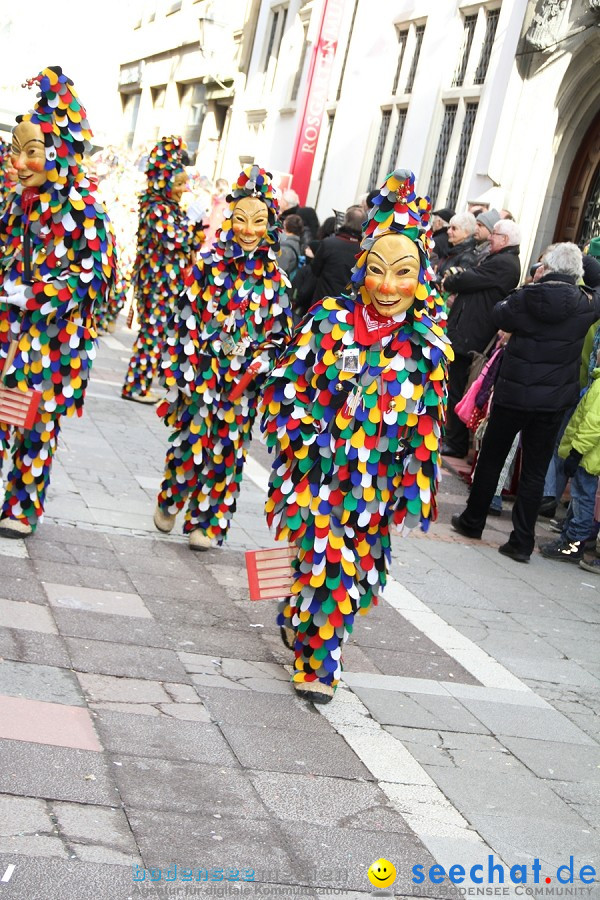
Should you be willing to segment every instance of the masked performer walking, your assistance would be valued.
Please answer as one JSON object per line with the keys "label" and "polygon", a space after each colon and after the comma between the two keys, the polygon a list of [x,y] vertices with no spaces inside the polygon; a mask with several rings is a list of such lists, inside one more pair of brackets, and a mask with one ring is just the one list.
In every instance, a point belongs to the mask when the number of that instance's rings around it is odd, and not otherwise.
{"label": "masked performer walking", "polygon": [[122,390],[123,398],[145,404],[155,404],[160,396],[151,391],[152,381],[158,370],[166,335],[168,321],[173,313],[176,299],[184,287],[184,270],[193,263],[193,253],[199,248],[204,235],[201,221],[203,209],[199,203],[191,203],[186,216],[180,207],[180,202],[187,185],[187,175],[184,167],[188,161],[184,143],[179,136],[162,137],[150,152],[146,168],[147,186],[140,198],[136,256],[133,279],[139,326],[139,333],[135,342]]}
{"label": "masked performer walking", "polygon": [[33,111],[19,119],[13,133],[12,160],[20,181],[0,220],[0,271],[2,279],[0,302],[0,354],[6,358],[11,341],[18,341],[15,359],[7,374],[7,386],[36,389],[42,393],[40,413],[32,430],[6,429],[3,438],[12,445],[12,467],[8,473],[0,521],[0,535],[23,538],[33,532],[41,518],[62,416],[81,415],[95,345],[94,307],[102,301],[111,284],[114,268],[114,239],[105,208],[97,197],[95,184],[87,178],[82,163],[92,132],[72,82],[59,67],[48,67],[29,83],[39,87],[38,99]]}
{"label": "masked performer walking", "polygon": [[385,584],[390,557],[390,523],[426,530],[437,514],[435,497],[440,465],[439,446],[445,410],[447,362],[453,355],[445,335],[441,302],[432,285],[434,276],[429,261],[431,242],[429,201],[415,196],[413,173],[401,169],[388,176],[369,213],[348,295],[323,298],[303,321],[265,387],[263,424],[268,445],[276,451],[270,480],[267,517],[279,537],[297,546],[292,596],[280,604],[279,622],[285,644],[295,651],[294,687],[300,695],[320,703],[331,701],[341,673],[343,643],[352,631],[356,613],[366,614]]}
{"label": "masked performer walking", "polygon": [[[243,169],[227,198],[224,220],[212,249],[200,256],[185,293],[180,299],[170,330],[162,363],[164,381],[169,390],[167,399],[157,410],[172,431],[153,523],[162,532],[171,532],[178,512],[187,504],[184,527],[193,550],[207,550],[215,538],[219,544],[224,540],[234,513],[264,374],[291,330],[288,284],[277,265],[279,245],[278,207],[269,173],[255,165]],[[232,397],[232,391],[252,365],[253,378],[238,398]]]}

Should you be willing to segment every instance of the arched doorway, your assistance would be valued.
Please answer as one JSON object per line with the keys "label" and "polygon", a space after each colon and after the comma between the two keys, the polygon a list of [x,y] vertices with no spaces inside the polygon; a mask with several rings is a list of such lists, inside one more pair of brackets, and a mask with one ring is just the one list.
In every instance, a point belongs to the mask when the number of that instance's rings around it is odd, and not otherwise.
{"label": "arched doorway", "polygon": [[554,241],[571,241],[583,245],[593,236],[600,234],[600,111],[588,129],[579,147],[567,179],[554,234]]}

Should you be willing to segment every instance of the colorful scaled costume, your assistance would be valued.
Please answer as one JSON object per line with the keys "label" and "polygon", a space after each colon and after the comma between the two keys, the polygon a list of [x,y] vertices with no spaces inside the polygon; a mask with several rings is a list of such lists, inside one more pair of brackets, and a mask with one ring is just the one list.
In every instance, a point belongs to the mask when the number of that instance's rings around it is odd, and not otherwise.
{"label": "colorful scaled costume", "polygon": [[92,133],[72,81],[57,67],[48,67],[31,81],[41,88],[34,110],[21,118],[13,133],[13,162],[20,180],[0,220],[0,355],[5,358],[11,341],[19,341],[16,356],[6,382],[25,390],[28,386],[42,392],[41,415],[31,431],[5,430],[5,442],[12,442],[12,467],[7,480],[0,530],[16,536],[32,533],[40,519],[62,415],[81,415],[90,368],[95,352],[94,306],[102,301],[112,282],[114,267],[114,236],[104,207],[97,197],[95,184],[88,179],[82,167],[83,155]]}
{"label": "colorful scaled costume", "polygon": [[159,530],[170,531],[178,511],[189,501],[183,530],[190,533],[190,547],[205,550],[215,538],[221,543],[226,536],[235,508],[263,379],[259,375],[236,400],[229,393],[254,360],[265,370],[291,332],[291,323],[287,290],[289,286],[278,267],[278,208],[269,174],[255,165],[244,168],[228,197],[224,220],[211,251],[201,254],[184,295],[180,298],[162,362],[164,381],[170,390],[166,401],[157,410],[172,431],[155,521]]}
{"label": "colorful scaled costume", "polygon": [[352,277],[353,289],[349,296],[323,298],[300,324],[294,338],[268,380],[264,391],[262,424],[269,447],[275,449],[266,510],[278,538],[295,544],[298,551],[292,597],[280,603],[279,622],[285,644],[295,649],[294,685],[300,694],[320,703],[330,701],[341,674],[342,645],[352,631],[355,613],[366,614],[385,584],[390,557],[390,523],[427,530],[437,514],[435,499],[440,467],[439,445],[445,410],[447,362],[453,355],[445,335],[442,302],[433,289],[430,263],[429,201],[415,196],[413,173],[399,170],[388,176],[370,212]]}
{"label": "colorful scaled costume", "polygon": [[200,227],[185,215],[179,205],[180,196],[173,196],[176,180],[184,175],[185,145],[180,137],[171,136],[162,138],[150,153],[146,168],[147,188],[140,198],[136,256],[133,279],[140,331],[134,345],[122,392],[124,398],[153,403],[159,398],[150,392],[153,379],[157,373],[166,335],[168,321],[173,312],[176,299],[184,287],[184,270],[193,263],[193,252],[200,247],[201,240],[196,236]]}
{"label": "colorful scaled costume", "polygon": [[2,214],[9,195],[15,189],[15,181],[9,176],[9,171],[12,167],[10,152],[10,145],[0,137],[0,215]]}

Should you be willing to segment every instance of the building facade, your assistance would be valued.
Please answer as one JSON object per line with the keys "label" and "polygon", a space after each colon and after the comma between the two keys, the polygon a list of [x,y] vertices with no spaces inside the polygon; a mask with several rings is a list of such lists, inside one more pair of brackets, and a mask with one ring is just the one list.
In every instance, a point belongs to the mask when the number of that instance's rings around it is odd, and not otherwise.
{"label": "building facade", "polygon": [[121,69],[120,91],[130,141],[153,139],[162,131],[181,131],[197,154],[197,166],[210,177],[234,177],[241,164],[257,161],[300,190],[301,200],[315,207],[321,219],[354,203],[398,165],[416,171],[418,191],[431,197],[434,205],[463,209],[473,200],[509,209],[524,229],[522,261],[525,267],[552,239],[582,240],[600,232],[600,41],[600,0],[387,0],[374,4],[372,0],[179,0],[155,14],[148,11],[136,30],[138,45]]}
{"label": "building facade", "polygon": [[[418,189],[432,198],[433,205],[464,209],[471,200],[509,209],[524,229],[522,264],[526,265],[553,239],[583,240],[600,231],[600,83],[598,27],[600,23],[600,3],[595,0],[488,0],[476,3],[457,0],[398,0],[379,5],[376,16],[369,0],[346,0],[307,200],[323,218],[333,209],[343,209],[379,183],[397,164],[416,171]],[[291,1],[287,6],[263,0],[246,93],[240,100],[237,113],[261,122],[261,142],[256,151],[281,171],[288,171],[301,107],[287,91],[292,77],[306,90],[308,53],[301,51],[301,31],[314,42],[316,7]],[[283,36],[278,66],[282,73],[277,91],[260,92],[261,55],[275,11],[286,10],[290,40]]]}
{"label": "building facade", "polygon": [[[215,178],[226,165],[223,154],[228,144],[232,102],[237,93],[242,93],[245,80],[243,51],[245,26],[251,27],[255,3],[250,0],[227,0],[223,3],[206,0],[158,0],[154,3],[142,4],[142,14],[132,30],[127,57],[120,65],[119,90],[123,115],[121,140],[131,147],[145,147],[163,134],[180,133],[187,142],[191,159],[208,178]],[[253,40],[246,36],[245,46]]]}

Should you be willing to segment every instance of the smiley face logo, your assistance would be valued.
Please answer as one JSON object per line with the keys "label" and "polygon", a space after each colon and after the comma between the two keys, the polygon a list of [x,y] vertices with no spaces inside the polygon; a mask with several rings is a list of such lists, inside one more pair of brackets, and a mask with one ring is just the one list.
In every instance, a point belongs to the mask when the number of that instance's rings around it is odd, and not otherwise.
{"label": "smiley face logo", "polygon": [[369,880],[374,887],[383,888],[390,886],[396,879],[396,870],[393,864],[384,858],[380,858],[373,863],[369,868],[367,873]]}

